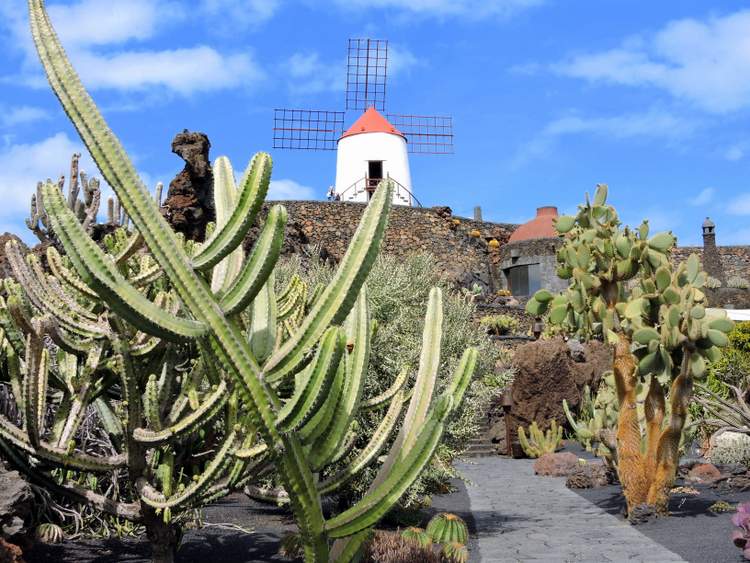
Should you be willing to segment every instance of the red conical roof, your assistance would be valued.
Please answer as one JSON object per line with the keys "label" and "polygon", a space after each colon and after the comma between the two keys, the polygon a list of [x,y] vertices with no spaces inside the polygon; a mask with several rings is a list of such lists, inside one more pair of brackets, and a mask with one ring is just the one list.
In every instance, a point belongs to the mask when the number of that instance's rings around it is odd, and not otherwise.
{"label": "red conical roof", "polygon": [[549,206],[538,208],[536,217],[530,221],[518,227],[512,234],[508,241],[510,243],[533,239],[544,238],[554,238],[558,236],[557,232],[554,225],[554,221],[558,216],[558,211],[556,207]]}
{"label": "red conical roof", "polygon": [[362,133],[381,132],[398,135],[404,137],[404,135],[398,130],[382,115],[372,106],[366,110],[342,136],[341,138]]}

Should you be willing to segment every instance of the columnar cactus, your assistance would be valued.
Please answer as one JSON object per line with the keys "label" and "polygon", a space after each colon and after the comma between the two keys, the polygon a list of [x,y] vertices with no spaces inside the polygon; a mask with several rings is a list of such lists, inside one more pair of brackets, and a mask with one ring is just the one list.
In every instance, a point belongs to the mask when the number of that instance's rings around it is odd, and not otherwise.
{"label": "columnar cactus", "polygon": [[561,446],[563,427],[557,425],[556,421],[552,420],[546,432],[542,432],[534,420],[528,429],[528,437],[523,427],[519,426],[517,431],[520,444],[525,454],[532,458],[537,458],[547,453],[553,453]]}
{"label": "columnar cactus", "polygon": [[[588,197],[575,216],[560,216],[555,225],[564,241],[558,252],[558,276],[571,281],[568,290],[557,297],[542,289],[529,302],[526,309],[535,316],[549,312],[549,321],[582,338],[600,337],[614,347],[613,365],[619,405],[617,444],[618,471],[629,510],[641,504],[654,505],[658,513],[666,514],[669,490],[677,468],[679,444],[692,394],[693,380],[704,377],[707,364],[719,358],[733,324],[725,315],[709,314],[703,289],[707,276],[695,254],[675,268],[668,259],[676,241],[671,233],[665,232],[650,236],[647,221],[635,230],[621,226],[615,209],[607,203],[607,187],[600,184],[592,202]],[[648,390],[645,401],[645,451],[641,447],[641,431],[637,410],[637,387],[648,380]],[[672,412],[667,413],[666,401],[668,395]]]}
{"label": "columnar cactus", "polygon": [[[308,300],[297,283],[279,302],[274,292],[273,271],[280,252],[286,218],[283,206],[273,206],[253,249],[246,258],[240,245],[261,207],[270,181],[271,156],[258,153],[236,187],[228,159],[216,160],[217,225],[203,245],[183,244],[164,220],[114,133],[110,130],[67,59],[40,0],[29,0],[32,35],[50,84],[135,228],[108,254],[90,239],[56,185],[49,182],[41,188],[43,203],[70,262],[55,258],[55,282],[31,262],[32,275],[22,287],[10,283],[3,324],[5,357],[13,364],[10,374],[24,418],[23,428],[0,419],[0,441],[21,465],[26,458],[89,471],[126,467],[138,497],[131,504],[110,506],[105,498],[81,492],[81,496],[129,517],[148,516],[157,560],[171,560],[175,534],[156,525],[178,509],[206,502],[272,469],[278,473],[299,527],[306,562],[353,561],[373,526],[396,502],[430,460],[440,440],[448,416],[460,402],[475,368],[477,350],[467,349],[440,398],[434,399],[440,355],[442,312],[440,289],[433,289],[429,296],[419,368],[401,429],[365,497],[344,512],[325,519],[321,499],[373,461],[384,446],[405,401],[404,377],[392,393],[370,399],[362,397],[372,332],[364,283],[382,243],[392,200],[392,183],[384,182],[377,189],[331,283]],[[78,411],[118,385],[121,412],[104,412],[103,421],[122,427],[123,451],[115,457],[102,459],[77,450],[74,440]],[[179,487],[175,467],[184,452],[168,446],[210,425],[215,432],[214,452],[187,486]],[[343,457],[350,425],[359,409],[387,406],[387,410],[369,445],[354,459],[322,478],[323,470]],[[44,427],[48,386],[67,387],[70,405],[59,406],[52,429]],[[186,347],[195,355],[187,373],[176,378],[170,350]],[[47,336],[65,353],[64,378],[50,377],[51,355]],[[187,402],[167,398],[184,390]],[[35,461],[26,467],[33,476],[39,473]],[[58,298],[44,300],[40,287]],[[144,455],[150,449],[159,449],[159,455]]]}

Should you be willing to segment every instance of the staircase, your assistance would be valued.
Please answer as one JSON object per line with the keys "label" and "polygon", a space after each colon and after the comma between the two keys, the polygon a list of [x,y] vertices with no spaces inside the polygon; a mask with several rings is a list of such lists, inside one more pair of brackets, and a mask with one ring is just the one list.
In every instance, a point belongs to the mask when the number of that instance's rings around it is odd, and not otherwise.
{"label": "staircase", "polygon": [[485,457],[497,455],[496,447],[487,436],[490,427],[488,419],[484,418],[477,434],[469,443],[469,447],[461,456],[465,458],[472,458]]}

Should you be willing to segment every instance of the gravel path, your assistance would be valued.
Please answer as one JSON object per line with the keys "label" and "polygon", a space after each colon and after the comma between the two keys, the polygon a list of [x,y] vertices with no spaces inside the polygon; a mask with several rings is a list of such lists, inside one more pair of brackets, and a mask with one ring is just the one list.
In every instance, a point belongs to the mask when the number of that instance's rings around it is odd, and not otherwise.
{"label": "gravel path", "polygon": [[472,551],[471,562],[523,562],[527,561],[566,562],[651,562],[656,563],[684,561],[681,557],[642,534],[633,527],[566,488],[564,478],[538,477],[532,473],[533,460],[513,460],[497,457],[485,457],[458,464],[459,472],[470,481],[467,487],[478,542]]}

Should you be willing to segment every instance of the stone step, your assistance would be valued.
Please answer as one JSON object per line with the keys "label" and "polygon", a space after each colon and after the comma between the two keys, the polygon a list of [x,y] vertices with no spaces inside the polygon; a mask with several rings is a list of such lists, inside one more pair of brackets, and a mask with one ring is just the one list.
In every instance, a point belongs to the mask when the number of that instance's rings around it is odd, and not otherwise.
{"label": "stone step", "polygon": [[484,448],[470,448],[462,454],[462,457],[468,458],[483,457],[493,456],[497,455],[495,448],[489,447]]}

